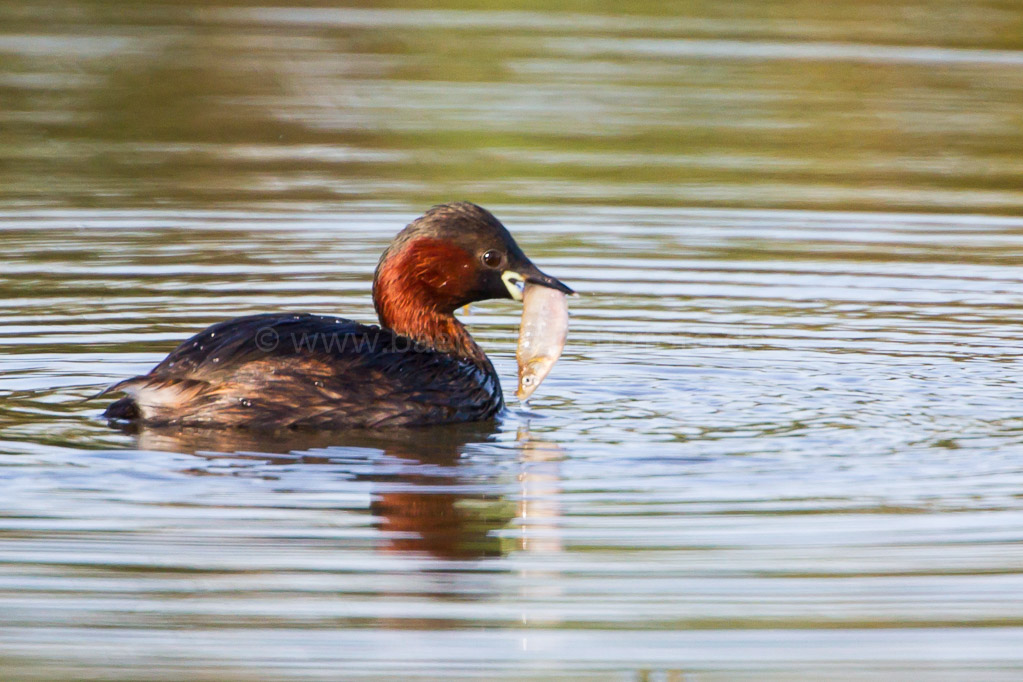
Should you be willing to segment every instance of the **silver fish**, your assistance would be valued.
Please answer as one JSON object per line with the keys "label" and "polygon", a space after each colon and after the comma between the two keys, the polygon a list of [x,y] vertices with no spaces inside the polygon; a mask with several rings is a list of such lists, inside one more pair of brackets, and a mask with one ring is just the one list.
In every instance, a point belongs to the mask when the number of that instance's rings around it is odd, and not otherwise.
{"label": "silver fish", "polygon": [[569,315],[566,295],[552,288],[526,283],[523,293],[523,310],[516,356],[518,364],[518,388],[516,394],[520,401],[525,402],[550,372],[562,353],[567,336]]}

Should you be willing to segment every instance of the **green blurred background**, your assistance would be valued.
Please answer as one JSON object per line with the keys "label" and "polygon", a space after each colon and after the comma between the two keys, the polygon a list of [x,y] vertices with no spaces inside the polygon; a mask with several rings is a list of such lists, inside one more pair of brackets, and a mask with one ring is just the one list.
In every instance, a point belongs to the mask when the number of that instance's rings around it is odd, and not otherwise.
{"label": "green blurred background", "polygon": [[1016,213],[1023,207],[1023,6],[1019,2],[930,0],[832,2],[741,0],[714,2],[354,2],[346,6],[214,0],[139,2],[120,0],[53,1],[0,3],[0,203],[20,207],[282,206],[323,208],[356,201],[421,205],[457,197],[504,204],[579,203]]}

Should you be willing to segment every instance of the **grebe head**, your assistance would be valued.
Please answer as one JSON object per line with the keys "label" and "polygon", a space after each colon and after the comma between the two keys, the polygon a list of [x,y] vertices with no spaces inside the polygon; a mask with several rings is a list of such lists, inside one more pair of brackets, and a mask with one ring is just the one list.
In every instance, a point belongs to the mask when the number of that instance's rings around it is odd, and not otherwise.
{"label": "grebe head", "polygon": [[508,231],[490,212],[472,203],[458,202],[435,206],[400,232],[381,257],[375,274],[373,292],[374,304],[382,325],[418,340],[428,341],[437,336],[441,318],[452,318],[456,309],[475,301],[497,298],[522,299],[522,287],[528,282],[556,289],[565,293],[573,293],[571,289],[558,280],[543,273],[525,256]]}

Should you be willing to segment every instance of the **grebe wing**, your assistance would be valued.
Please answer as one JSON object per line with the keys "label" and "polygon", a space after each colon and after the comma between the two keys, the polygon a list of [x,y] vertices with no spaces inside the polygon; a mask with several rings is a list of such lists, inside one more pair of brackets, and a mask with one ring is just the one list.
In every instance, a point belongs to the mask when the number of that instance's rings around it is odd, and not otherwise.
{"label": "grebe wing", "polygon": [[481,419],[494,415],[503,403],[496,374],[448,354],[415,347],[410,340],[383,329],[329,316],[264,314],[239,318],[214,325],[182,343],[147,375],[125,380],[107,390],[127,392],[134,402],[135,412],[122,405],[108,417],[137,416],[149,423],[240,425],[273,428],[304,426],[323,428],[423,424]]}

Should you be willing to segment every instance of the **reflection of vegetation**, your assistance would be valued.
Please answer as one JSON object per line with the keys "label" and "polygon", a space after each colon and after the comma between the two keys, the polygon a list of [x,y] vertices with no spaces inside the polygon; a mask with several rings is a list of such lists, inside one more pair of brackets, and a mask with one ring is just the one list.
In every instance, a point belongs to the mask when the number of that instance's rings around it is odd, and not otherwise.
{"label": "reflection of vegetation", "polygon": [[[731,205],[990,210],[1002,212],[1023,206],[1018,184],[1023,122],[1015,106],[1023,81],[1016,65],[986,59],[982,50],[1021,47],[1023,12],[990,12],[937,1],[923,14],[892,3],[695,2],[681,16],[675,3],[486,1],[420,2],[364,2],[356,9],[263,7],[260,3],[189,3],[153,7],[131,3],[76,3],[78,22],[53,29],[45,12],[23,11],[2,29],[19,36],[54,31],[61,37],[111,39],[12,54],[0,64],[0,92],[11,120],[0,138],[3,155],[20,161],[0,171],[0,197],[73,205],[133,205],[166,202],[199,206],[276,201],[398,200],[421,204],[462,196],[485,202],[585,202],[666,205]],[[883,48],[921,45],[980,50],[955,60],[729,57],[728,42],[708,54],[673,52],[673,46],[712,39],[761,42],[868,43]]]}

